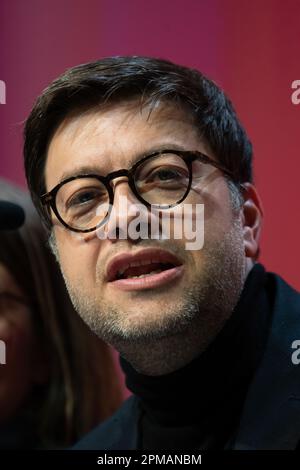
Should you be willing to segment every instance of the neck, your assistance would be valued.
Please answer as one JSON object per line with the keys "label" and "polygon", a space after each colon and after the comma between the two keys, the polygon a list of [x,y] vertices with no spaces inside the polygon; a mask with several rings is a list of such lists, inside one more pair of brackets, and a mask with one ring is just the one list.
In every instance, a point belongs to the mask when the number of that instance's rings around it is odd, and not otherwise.
{"label": "neck", "polygon": [[[181,363],[176,355],[176,360],[170,355],[162,362],[162,352],[156,357],[158,374],[150,374],[149,370],[153,371],[153,364],[143,373],[136,365],[132,359],[128,361],[121,359],[121,364],[125,373],[127,386],[142,402],[145,409],[160,422],[169,423],[174,421],[184,423],[201,419],[203,422],[204,417],[216,411],[225,403],[224,412],[229,413],[229,420],[232,409],[236,411],[247,387],[248,383],[260,360],[264,347],[270,322],[269,303],[265,288],[265,271],[261,265],[257,265],[252,275],[247,280],[243,293],[230,319],[222,329],[215,340],[198,355],[187,360],[188,354],[182,352]],[[165,363],[165,373],[161,373],[161,362]],[[170,364],[177,365],[171,368]]]}

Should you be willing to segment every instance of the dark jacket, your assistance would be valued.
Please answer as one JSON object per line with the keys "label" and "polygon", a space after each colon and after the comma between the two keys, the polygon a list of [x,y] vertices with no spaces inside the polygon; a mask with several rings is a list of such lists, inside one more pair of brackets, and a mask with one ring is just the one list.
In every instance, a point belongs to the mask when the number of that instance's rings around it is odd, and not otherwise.
{"label": "dark jacket", "polygon": [[[296,340],[300,340],[300,294],[288,285],[280,276],[270,273],[274,286],[274,298],[271,330],[262,360],[250,385],[243,408],[239,425],[234,437],[228,442],[225,448],[239,450],[257,450],[268,449],[279,450],[296,449],[300,444],[300,365],[293,364],[292,359],[293,352],[292,343]],[[140,414],[139,399],[132,395],[110,419],[96,428],[74,446],[74,450],[116,450],[137,449],[138,433],[138,425]]]}

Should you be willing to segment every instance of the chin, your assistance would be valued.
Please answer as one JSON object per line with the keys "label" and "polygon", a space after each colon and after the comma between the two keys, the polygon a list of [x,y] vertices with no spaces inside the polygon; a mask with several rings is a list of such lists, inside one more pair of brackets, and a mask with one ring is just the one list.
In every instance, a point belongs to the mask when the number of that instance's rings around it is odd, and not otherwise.
{"label": "chin", "polygon": [[160,310],[160,314],[153,318],[153,309],[149,309],[149,311],[145,312],[138,316],[135,311],[132,315],[128,314],[125,321],[120,322],[117,329],[121,338],[125,340],[137,341],[142,340],[144,341],[148,339],[160,339],[182,333],[187,327],[189,323],[186,318],[179,318],[171,314],[171,312],[167,312],[166,315],[162,315],[162,311]]}

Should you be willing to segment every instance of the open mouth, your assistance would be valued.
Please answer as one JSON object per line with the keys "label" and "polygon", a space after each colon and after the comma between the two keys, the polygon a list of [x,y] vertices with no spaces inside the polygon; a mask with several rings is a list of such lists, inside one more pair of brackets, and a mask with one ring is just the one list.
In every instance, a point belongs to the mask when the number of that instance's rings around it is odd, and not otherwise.
{"label": "open mouth", "polygon": [[175,266],[174,264],[168,263],[146,262],[140,264],[136,265],[138,264],[133,263],[127,268],[118,271],[116,278],[117,280],[122,279],[133,279],[140,278],[148,276],[159,273],[166,270],[174,268]]}
{"label": "open mouth", "polygon": [[107,280],[110,284],[125,290],[136,290],[158,287],[178,277],[183,272],[183,266],[179,259],[169,252],[163,250],[153,249],[142,250],[135,254],[123,254],[117,256],[108,264],[107,271]]}

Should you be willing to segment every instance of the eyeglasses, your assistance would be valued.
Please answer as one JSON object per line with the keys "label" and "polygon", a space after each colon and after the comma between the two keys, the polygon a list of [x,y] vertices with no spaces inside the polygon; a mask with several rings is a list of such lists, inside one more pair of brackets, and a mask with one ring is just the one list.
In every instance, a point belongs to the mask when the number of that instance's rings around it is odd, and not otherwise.
{"label": "eyeglasses", "polygon": [[164,210],[169,209],[183,202],[189,194],[193,182],[201,187],[216,168],[233,179],[234,175],[220,164],[201,152],[195,151],[179,151],[170,149],[155,152],[142,158],[129,169],[122,169],[112,172],[105,176],[86,174],[69,177],[57,185],[49,192],[41,196],[41,201],[44,206],[51,207],[58,220],[71,231],[84,233],[93,231],[107,222],[114,199],[114,192],[110,183],[113,179],[123,176],[128,177],[128,184],[132,192],[139,201],[146,206]]}

